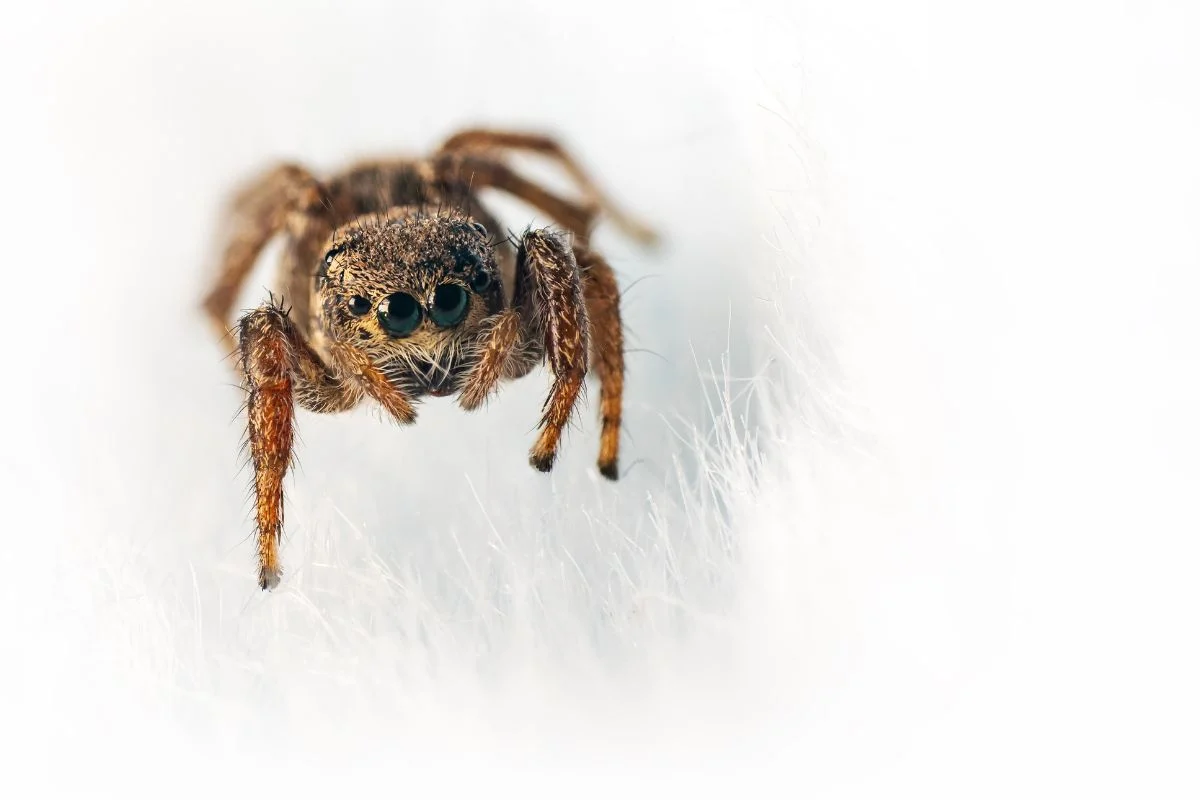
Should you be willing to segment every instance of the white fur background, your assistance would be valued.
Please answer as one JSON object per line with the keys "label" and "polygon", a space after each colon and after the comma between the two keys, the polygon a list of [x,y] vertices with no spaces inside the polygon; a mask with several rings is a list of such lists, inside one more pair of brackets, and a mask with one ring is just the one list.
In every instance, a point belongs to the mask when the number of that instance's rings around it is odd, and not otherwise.
{"label": "white fur background", "polygon": [[[8,12],[2,42],[7,269],[3,445],[4,549],[0,564],[0,731],[7,796],[334,795],[372,791],[397,795],[953,797],[1195,796],[1200,717],[1197,546],[1200,188],[1197,14],[1188,3],[536,3],[369,3],[45,4]],[[642,253],[606,230],[598,237],[624,281],[631,334],[623,481],[611,486],[593,472],[597,430],[589,405],[549,478],[524,462],[547,379],[541,372],[507,388],[484,414],[464,416],[447,401],[426,402],[418,426],[400,431],[370,410],[329,418],[300,415],[300,468],[290,481],[284,585],[269,595],[255,589],[237,390],[195,307],[210,268],[216,212],[229,185],[277,157],[333,169],[356,156],[424,150],[460,125],[480,123],[557,131],[619,199],[665,233],[662,250]],[[496,200],[513,229],[536,220],[528,208]],[[261,271],[244,299],[255,304],[272,273]]]}

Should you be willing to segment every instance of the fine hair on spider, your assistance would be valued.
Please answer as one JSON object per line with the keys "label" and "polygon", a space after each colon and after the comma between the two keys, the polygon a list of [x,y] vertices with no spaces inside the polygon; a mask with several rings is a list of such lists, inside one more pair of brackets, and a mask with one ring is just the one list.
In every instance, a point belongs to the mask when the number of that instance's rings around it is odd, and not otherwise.
{"label": "fine hair on spider", "polygon": [[[553,377],[528,462],[538,471],[550,471],[588,373],[599,381],[600,450],[597,465],[604,478],[617,480],[625,356],[618,282],[608,262],[589,245],[592,228],[602,214],[639,243],[652,243],[654,233],[615,206],[557,140],[536,134],[470,128],[453,135],[427,158],[364,160],[322,181],[298,164],[280,164],[260,174],[234,194],[224,226],[219,269],[202,306],[219,336],[237,347],[239,373],[247,394],[245,410],[254,496],[260,588],[274,589],[281,577],[278,549],[283,523],[283,479],[292,461],[296,406],[319,413],[342,412],[370,399],[398,424],[413,424],[421,398],[454,396],[465,411],[479,409],[502,382],[520,378],[545,362]],[[236,296],[264,247],[279,234],[284,237],[276,295],[234,321],[231,317]],[[505,234],[477,194],[484,187],[505,192],[548,216],[558,227]],[[571,177],[583,197],[566,199],[521,176],[508,165],[508,154],[523,151],[552,159]]]}

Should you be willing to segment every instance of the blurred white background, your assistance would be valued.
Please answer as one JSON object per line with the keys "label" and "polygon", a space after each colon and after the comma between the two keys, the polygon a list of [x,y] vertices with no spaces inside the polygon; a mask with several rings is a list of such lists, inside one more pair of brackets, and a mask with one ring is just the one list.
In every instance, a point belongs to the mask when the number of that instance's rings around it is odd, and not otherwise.
{"label": "blurred white background", "polygon": [[[493,793],[862,797],[1196,796],[1200,647],[1196,623],[1199,325],[1192,309],[1200,263],[1200,109],[1197,10],[1187,3],[795,3],[265,3],[28,5],[8,10],[2,45],[8,269],[3,453],[6,553],[0,564],[0,731],[7,796],[337,792],[379,790],[423,796]],[[216,215],[230,186],[272,160],[291,157],[326,171],[362,155],[423,151],[460,126],[479,124],[557,132],[617,198],[664,232],[663,249],[642,253],[606,229],[598,237],[624,282],[631,346],[623,481],[611,486],[593,474],[596,429],[589,406],[550,478],[524,464],[547,377],[535,373],[475,416],[431,400],[413,429],[399,431],[370,412],[300,419],[300,468],[290,480],[284,585],[269,595],[255,589],[237,389],[195,306],[210,271]],[[535,220],[528,208],[496,200],[513,229]],[[262,269],[243,302],[254,305],[273,274]]]}

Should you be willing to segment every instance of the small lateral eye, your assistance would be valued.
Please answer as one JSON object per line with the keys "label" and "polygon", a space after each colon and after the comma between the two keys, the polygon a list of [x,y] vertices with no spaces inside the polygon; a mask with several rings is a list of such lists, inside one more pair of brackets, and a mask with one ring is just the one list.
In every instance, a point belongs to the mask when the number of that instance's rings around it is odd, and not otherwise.
{"label": "small lateral eye", "polygon": [[346,246],[342,245],[339,245],[327,252],[324,258],[324,264],[327,266],[331,265],[335,258],[343,252]]}
{"label": "small lateral eye", "polygon": [[481,235],[485,237],[489,235],[486,227],[481,223],[473,220],[470,224],[473,229]]}
{"label": "small lateral eye", "polygon": [[360,317],[368,313],[371,309],[371,304],[369,300],[362,296],[355,295],[351,297],[348,303],[348,307],[351,314]]}
{"label": "small lateral eye", "polygon": [[430,314],[433,321],[441,327],[449,327],[459,324],[465,317],[468,309],[469,299],[466,290],[458,284],[447,283],[438,286],[434,293],[433,304]]}
{"label": "small lateral eye", "polygon": [[471,287],[473,291],[480,293],[486,290],[491,286],[492,278],[488,272],[481,270],[472,277],[471,282]]}
{"label": "small lateral eye", "polygon": [[455,256],[454,272],[459,273],[469,270],[478,268],[480,264],[479,258],[469,251],[465,250],[460,252]]}
{"label": "small lateral eye", "polygon": [[377,314],[380,324],[389,335],[396,337],[403,337],[409,335],[420,325],[422,314],[421,306],[414,297],[405,293],[399,292],[388,296],[380,303]]}

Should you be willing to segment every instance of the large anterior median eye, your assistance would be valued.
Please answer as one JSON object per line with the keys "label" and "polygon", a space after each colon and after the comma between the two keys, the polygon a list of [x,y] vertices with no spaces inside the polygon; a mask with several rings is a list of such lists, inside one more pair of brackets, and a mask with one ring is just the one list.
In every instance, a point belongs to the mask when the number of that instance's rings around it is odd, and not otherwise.
{"label": "large anterior median eye", "polygon": [[461,285],[447,283],[438,286],[434,293],[433,304],[430,315],[434,322],[441,327],[450,327],[458,324],[465,318],[468,308],[468,293]]}
{"label": "large anterior median eye", "polygon": [[385,298],[380,304],[378,310],[378,318],[385,331],[390,335],[396,337],[408,336],[420,325],[422,313],[420,304],[414,297],[405,293],[394,293]]}

